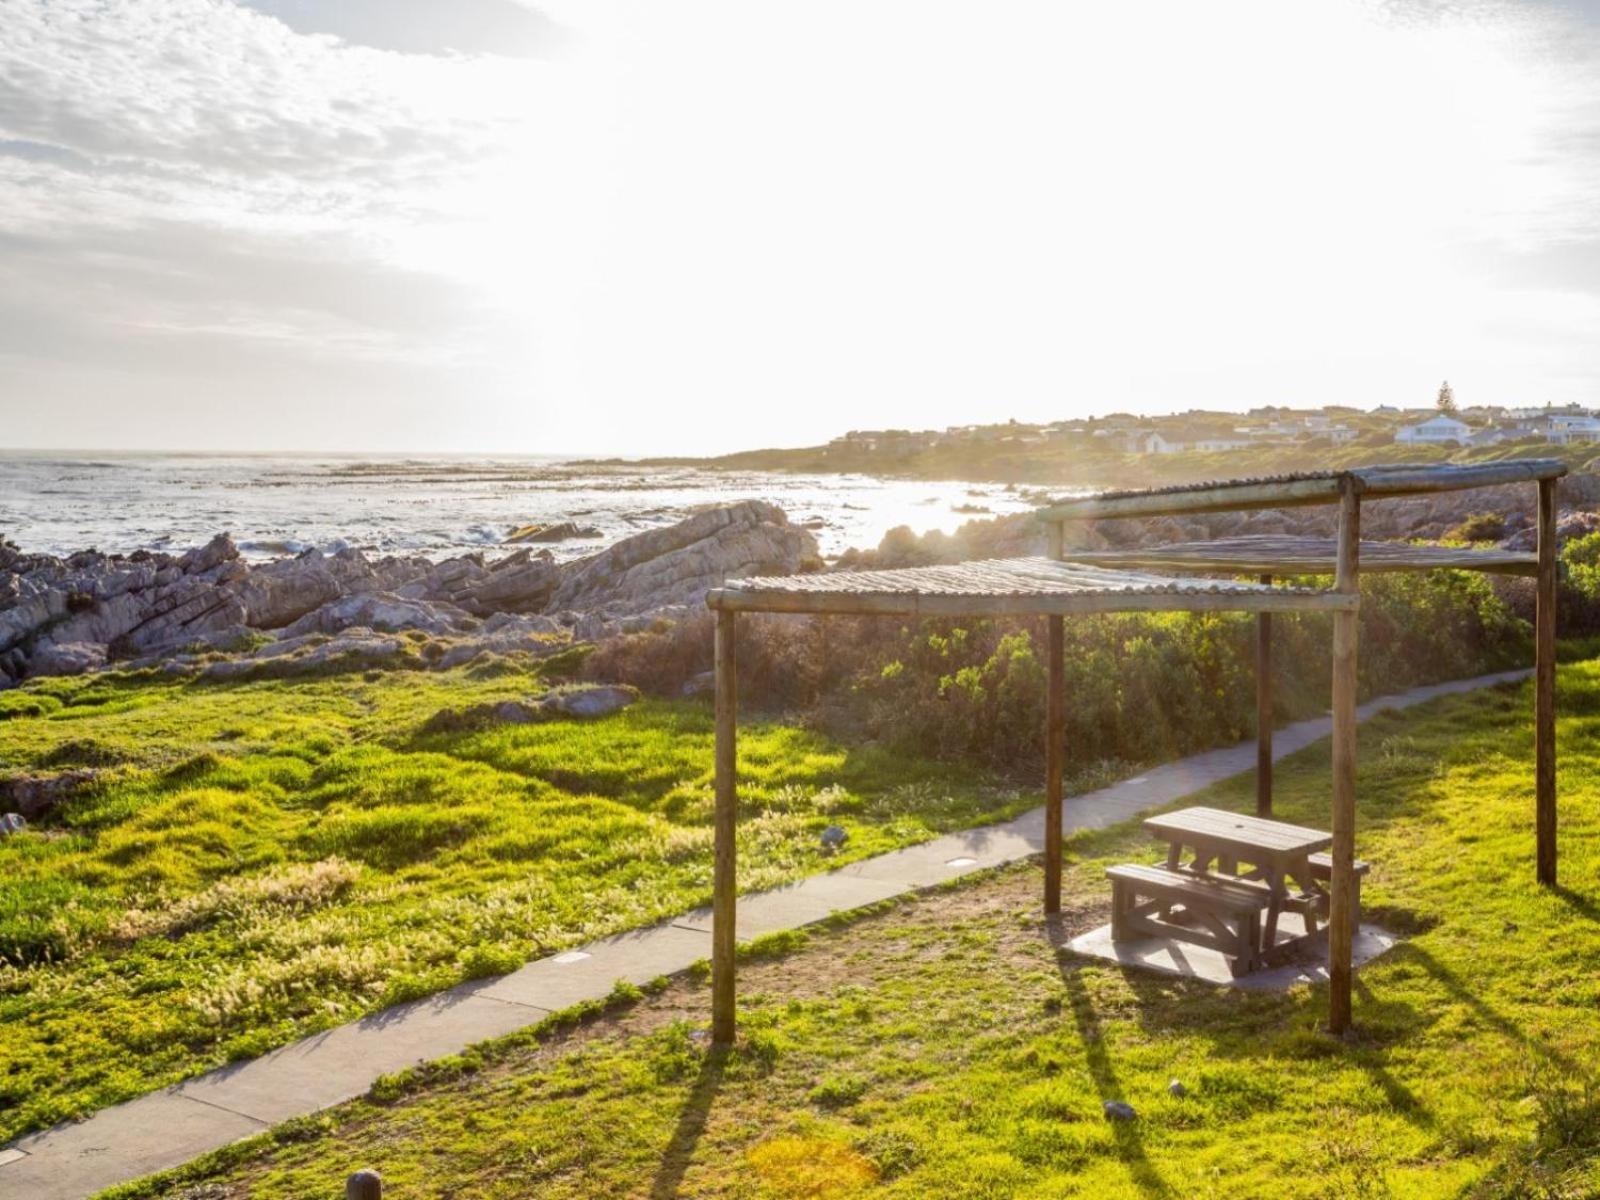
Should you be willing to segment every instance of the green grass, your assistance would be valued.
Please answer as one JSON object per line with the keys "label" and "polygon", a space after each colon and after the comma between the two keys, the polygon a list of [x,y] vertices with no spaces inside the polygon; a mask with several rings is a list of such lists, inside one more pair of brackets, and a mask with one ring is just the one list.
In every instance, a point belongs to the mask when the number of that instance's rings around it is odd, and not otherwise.
{"label": "green grass", "polygon": [[[1575,1197],[1600,1195],[1600,809],[1596,806],[1600,663],[1561,668],[1562,889],[1533,885],[1530,702],[1527,687],[1505,687],[1377,717],[1361,729],[1359,852],[1376,864],[1367,885],[1368,916],[1404,936],[1404,943],[1358,973],[1355,1034],[1339,1041],[1321,1030],[1327,999],[1321,988],[1258,996],[1060,957],[1038,911],[1039,874],[1032,866],[904,903],[741,968],[742,1041],[725,1060],[708,1054],[700,1033],[709,1003],[703,978],[678,982],[620,1018],[491,1047],[275,1134],[127,1194],[270,1200],[337,1194],[341,1177],[360,1166],[380,1169],[396,1196],[975,1197]],[[1135,824],[1073,839],[1067,881],[1068,931],[1105,920],[1105,863],[1154,853]],[[1326,826],[1329,766],[1325,742],[1280,767],[1278,813],[1287,819]],[[1253,790],[1248,776],[1211,789],[1198,799],[1248,810]],[[1107,1098],[1133,1103],[1139,1119],[1113,1125],[1100,1112]],[[1175,1077],[1190,1094],[1167,1094]]]}
{"label": "green grass", "polygon": [[[710,900],[711,727],[707,706],[644,702],[615,717],[423,736],[418,730],[437,710],[527,694],[544,686],[528,674],[395,673],[218,686],[142,678],[54,679],[8,695],[0,720],[0,772],[96,768],[104,772],[94,790],[24,835],[0,841],[0,1140],[152,1089],[227,1060],[257,1055],[294,1038],[606,933],[650,922]],[[846,860],[1021,810],[1032,798],[976,776],[836,744],[801,730],[755,721],[741,731],[743,887],[761,887],[824,869],[818,831],[839,822],[851,833]]]}

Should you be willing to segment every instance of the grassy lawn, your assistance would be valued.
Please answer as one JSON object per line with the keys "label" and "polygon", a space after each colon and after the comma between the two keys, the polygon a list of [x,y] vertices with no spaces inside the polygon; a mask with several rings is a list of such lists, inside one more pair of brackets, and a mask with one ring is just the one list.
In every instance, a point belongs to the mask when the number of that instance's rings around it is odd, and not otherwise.
{"label": "grassy lawn", "polygon": [[[565,946],[685,910],[710,899],[711,723],[707,705],[646,703],[589,724],[567,720],[473,732],[423,733],[424,722],[441,709],[530,694],[544,685],[530,674],[396,673],[211,686],[139,679],[52,680],[2,697],[0,772],[100,768],[93,790],[24,834],[0,841],[0,1140],[152,1089],[230,1059],[254,1056],[296,1037],[472,977],[500,973]],[[851,831],[846,860],[1015,812],[1034,801],[1014,790],[867,749],[848,750],[800,730],[753,721],[742,733],[741,760],[748,811],[740,884],[758,888],[824,868],[817,832],[836,822]]]}
{"label": "grassy lawn", "polygon": [[[786,954],[746,965],[741,1045],[726,1059],[705,1052],[706,982],[685,979],[608,1016],[511,1039],[407,1079],[380,1084],[369,1098],[287,1127],[130,1193],[224,1200],[337,1196],[343,1175],[363,1165],[382,1170],[395,1197],[630,1196],[813,1197],[858,1195],[965,1197],[1571,1197],[1600,1195],[1600,812],[1595,804],[1600,665],[1580,662],[1561,669],[1562,890],[1542,891],[1532,883],[1530,693],[1507,686],[1376,719],[1361,729],[1360,852],[1377,864],[1367,886],[1368,914],[1406,939],[1358,975],[1357,1031],[1345,1042],[1320,1032],[1324,994],[1251,995],[1063,958],[1054,944],[1106,918],[1105,862],[1155,854],[1134,825],[1074,839],[1067,914],[1056,928],[1040,920],[1036,869],[1015,870],[893,906],[847,926],[790,938]],[[1280,816],[1325,825],[1329,769],[1325,742],[1280,769]],[[1248,809],[1249,778],[1214,787],[1204,801]],[[1134,1104],[1137,1120],[1115,1125],[1101,1115],[1106,1098]]]}

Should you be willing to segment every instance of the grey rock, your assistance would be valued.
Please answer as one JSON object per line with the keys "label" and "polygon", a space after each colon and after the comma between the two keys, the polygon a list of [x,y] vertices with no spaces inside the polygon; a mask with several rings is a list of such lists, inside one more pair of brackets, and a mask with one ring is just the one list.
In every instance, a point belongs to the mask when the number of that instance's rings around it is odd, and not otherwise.
{"label": "grey rock", "polygon": [[106,645],[92,642],[75,641],[59,644],[48,644],[36,649],[29,661],[30,672],[35,675],[75,675],[98,669],[106,663]]}
{"label": "grey rock", "polygon": [[820,843],[824,849],[835,852],[843,847],[847,843],[849,835],[843,827],[836,825],[830,825],[821,832]]}
{"label": "grey rock", "polygon": [[0,838],[21,832],[27,828],[27,822],[19,813],[11,812],[0,814]]}
{"label": "grey rock", "polygon": [[1177,1098],[1185,1097],[1188,1093],[1188,1089],[1181,1081],[1174,1079],[1169,1082],[1167,1090],[1170,1095]]}
{"label": "grey rock", "polygon": [[1132,1106],[1122,1101],[1108,1100],[1103,1103],[1103,1110],[1107,1119],[1114,1121],[1130,1121],[1136,1119],[1137,1114]]}
{"label": "grey rock", "polygon": [[715,671],[704,671],[692,676],[683,683],[680,689],[680,695],[686,698],[700,698],[710,696],[714,693],[715,685]]}
{"label": "grey rock", "polygon": [[30,820],[37,820],[95,784],[103,772],[90,768],[78,768],[59,772],[20,774],[0,778],[0,797],[13,811]]}
{"label": "grey rock", "polygon": [[606,610],[620,616],[650,612],[670,604],[701,604],[707,591],[731,578],[749,575],[794,573],[818,561],[816,540],[810,532],[790,524],[784,511],[768,502],[753,500],[706,510],[674,525],[634,535],[591,557],[561,567],[560,582],[546,605],[549,609]]}
{"label": "grey rock", "polygon": [[469,627],[470,615],[448,603],[408,599],[386,592],[364,592],[338,598],[303,616],[284,628],[283,636],[291,638],[311,633],[333,634],[358,626],[370,629],[392,631],[416,629],[432,634],[447,634]]}
{"label": "grey rock", "polygon": [[601,685],[551,693],[542,700],[541,705],[546,712],[572,717],[595,718],[615,713],[634,703],[639,697],[638,689],[623,685]]}
{"label": "grey rock", "polygon": [[230,534],[224,532],[218,534],[204,546],[192,549],[179,558],[178,567],[185,574],[196,574],[212,570],[221,565],[238,559],[239,552]]}
{"label": "grey rock", "polygon": [[506,538],[507,543],[551,543],[569,540],[597,538],[603,536],[603,531],[593,526],[580,526],[570,521],[556,523],[528,525],[510,531]]}

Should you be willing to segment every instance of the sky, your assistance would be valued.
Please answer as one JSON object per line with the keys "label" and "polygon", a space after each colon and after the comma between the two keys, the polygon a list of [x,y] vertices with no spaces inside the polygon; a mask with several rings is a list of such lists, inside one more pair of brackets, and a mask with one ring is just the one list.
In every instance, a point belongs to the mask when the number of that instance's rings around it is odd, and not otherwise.
{"label": "sky", "polygon": [[1135,5],[1040,2],[651,0],[0,0],[0,446],[54,448],[677,454],[817,443],[846,430],[1281,404],[1427,405],[1447,377],[1460,404],[1600,403],[1600,3],[1465,0],[1153,0]]}

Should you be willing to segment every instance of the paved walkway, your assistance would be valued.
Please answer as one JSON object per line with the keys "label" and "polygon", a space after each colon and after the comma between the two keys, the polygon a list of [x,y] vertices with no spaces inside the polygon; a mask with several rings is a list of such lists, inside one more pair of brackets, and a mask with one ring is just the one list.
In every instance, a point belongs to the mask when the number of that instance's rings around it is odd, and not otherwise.
{"label": "paved walkway", "polygon": [[[362,1095],[379,1076],[458,1052],[470,1045],[533,1025],[551,1012],[607,995],[619,978],[638,984],[679,971],[710,955],[710,911],[706,908],[654,927],[604,940],[530,964],[504,977],[475,981],[299,1041],[260,1058],[218,1069],[192,1080],[98,1112],[89,1119],[26,1136],[0,1149],[0,1197],[33,1200],[80,1200],[106,1187],[179,1164],[284,1121]],[[741,896],[738,912],[740,938],[803,926],[829,915],[938,884],[946,879],[1024,859],[1043,850],[1044,811],[1041,807],[1007,823],[973,829],[865,860],[782,888]],[[1178,760],[1099,791],[1067,798],[1068,830],[1104,828],[1255,767],[1254,742]],[[1372,701],[1359,709],[1362,720],[1383,708],[1405,708],[1445,695],[1528,677],[1526,669],[1438,685]],[[1327,716],[1300,722],[1274,732],[1274,758],[1293,753],[1328,735],[1331,722]]]}

